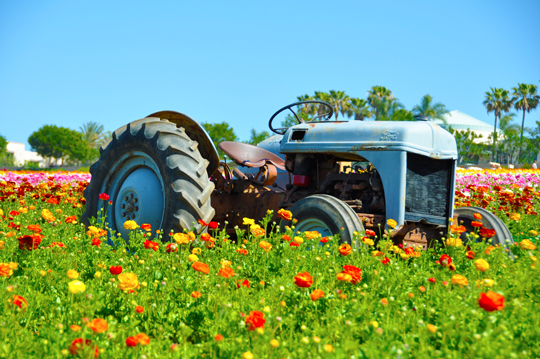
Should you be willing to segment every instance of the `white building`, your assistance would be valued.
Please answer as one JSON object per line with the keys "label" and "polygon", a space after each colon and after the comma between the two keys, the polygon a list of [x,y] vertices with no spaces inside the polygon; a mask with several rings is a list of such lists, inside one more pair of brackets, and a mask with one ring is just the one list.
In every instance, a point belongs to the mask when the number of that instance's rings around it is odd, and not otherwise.
{"label": "white building", "polygon": [[[446,125],[440,120],[433,120],[442,127],[446,129],[451,127],[455,130],[459,131],[463,131],[470,130],[478,135],[483,137],[474,141],[477,143],[491,143],[489,136],[493,134],[493,125],[488,124],[462,112],[458,110],[454,110],[445,115]],[[501,130],[497,128],[498,138],[503,135]]]}
{"label": "white building", "polygon": [[39,155],[35,152],[30,151],[26,151],[24,143],[12,142],[8,141],[7,148],[7,152],[13,154],[14,166],[23,166],[31,162],[36,163],[41,167],[46,167],[46,161]]}

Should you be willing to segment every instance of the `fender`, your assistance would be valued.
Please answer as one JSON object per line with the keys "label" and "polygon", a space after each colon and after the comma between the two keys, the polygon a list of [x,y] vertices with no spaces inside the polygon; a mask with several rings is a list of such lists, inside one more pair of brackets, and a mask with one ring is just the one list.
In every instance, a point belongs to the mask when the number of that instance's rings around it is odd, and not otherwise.
{"label": "fender", "polygon": [[209,163],[207,170],[210,176],[219,166],[220,161],[218,153],[210,137],[203,127],[197,122],[185,114],[173,111],[160,111],[149,115],[146,117],[156,117],[160,119],[164,119],[176,124],[177,127],[181,127],[185,129],[187,135],[193,140],[198,142],[198,148],[203,158],[207,159]]}

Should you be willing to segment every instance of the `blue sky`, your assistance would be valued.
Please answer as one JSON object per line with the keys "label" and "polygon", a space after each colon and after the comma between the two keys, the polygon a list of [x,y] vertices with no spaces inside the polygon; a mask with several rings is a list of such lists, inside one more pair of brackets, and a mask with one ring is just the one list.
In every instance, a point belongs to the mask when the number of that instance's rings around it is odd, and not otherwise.
{"label": "blue sky", "polygon": [[[364,97],[373,85],[387,86],[409,111],[427,92],[450,110],[456,109],[493,125],[493,114],[487,114],[483,105],[484,93],[494,86],[510,89],[520,83],[540,84],[540,1],[336,1],[271,1],[201,2],[171,1],[43,1],[5,0],[0,2],[0,133],[10,141],[26,143],[31,133],[47,123],[77,129],[86,121],[97,121],[110,131],[159,110],[173,110],[185,113],[200,122],[229,122],[241,140],[249,139],[251,128],[266,130],[269,117],[278,109],[296,100],[296,96],[321,91],[342,90],[352,97]],[[532,126],[540,117],[540,109],[527,114],[525,126]]]}

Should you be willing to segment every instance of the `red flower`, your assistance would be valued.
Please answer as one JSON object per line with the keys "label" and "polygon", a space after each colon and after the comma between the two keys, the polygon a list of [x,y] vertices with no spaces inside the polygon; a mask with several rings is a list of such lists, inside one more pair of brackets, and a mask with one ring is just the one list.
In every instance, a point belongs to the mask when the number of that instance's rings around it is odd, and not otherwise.
{"label": "red flower", "polygon": [[219,341],[223,340],[224,337],[222,336],[224,335],[218,334],[213,338],[217,341]]}
{"label": "red flower", "polygon": [[144,247],[148,249],[153,249],[151,250],[157,251],[159,247],[159,243],[148,240],[147,239],[144,243]]}
{"label": "red flower", "polygon": [[243,282],[237,281],[237,288],[240,288],[242,286],[249,288],[250,286],[249,282],[246,278]]}
{"label": "red flower", "polygon": [[207,241],[211,241],[213,239],[211,235],[207,233],[202,233],[201,236],[201,240],[206,242]]}
{"label": "red flower", "polygon": [[247,329],[251,331],[259,328],[264,328],[265,321],[263,312],[257,311],[251,311],[249,316],[247,316],[245,320],[246,324],[248,324],[251,326]]}
{"label": "red flower", "polygon": [[480,220],[482,219],[482,215],[479,213],[474,213],[473,216],[475,219]]}
{"label": "red flower", "polygon": [[107,201],[111,198],[110,197],[108,194],[104,193],[100,193],[99,195],[99,199],[106,201]]}
{"label": "red flower", "polygon": [[286,241],[290,241],[291,239],[292,238],[288,235],[284,235],[283,234],[282,239]]}
{"label": "red flower", "polygon": [[93,246],[97,246],[99,247],[101,243],[100,239],[98,238],[93,238],[91,241],[91,245]]}
{"label": "red flower", "polygon": [[209,274],[210,269],[208,265],[202,262],[197,262],[199,261],[192,263],[192,268],[197,271],[201,272],[205,274]]}
{"label": "red flower", "polygon": [[327,237],[322,237],[320,240],[321,243],[327,243],[329,240],[329,238]]}
{"label": "red flower", "polygon": [[391,263],[391,260],[387,257],[386,257],[381,261],[383,265],[387,265],[387,264]]}
{"label": "red flower", "polygon": [[482,222],[480,221],[472,221],[471,224],[473,227],[477,227],[478,228],[483,226]]}
{"label": "red flower", "polygon": [[117,275],[121,274],[123,270],[122,266],[111,266],[109,269],[110,273],[113,275]]}
{"label": "red flower", "polygon": [[309,272],[302,272],[304,273],[300,273],[294,277],[294,281],[295,283],[298,287],[309,288],[313,283],[313,277],[311,276]]}
{"label": "red flower", "polygon": [[29,225],[28,224],[27,229],[35,233],[40,233],[42,230],[40,226],[38,225]]}
{"label": "red flower", "polygon": [[13,210],[9,212],[9,215],[14,217],[19,215],[20,213],[14,210]]}
{"label": "red flower", "polygon": [[212,221],[208,223],[208,227],[213,230],[217,229],[219,224],[216,222]]}
{"label": "red flower", "polygon": [[66,248],[66,247],[63,243],[59,242],[53,242],[52,244],[47,247],[53,247],[57,246],[61,248]]}
{"label": "red flower", "polygon": [[77,217],[74,215],[70,216],[69,216],[65,219],[65,223],[77,223]]}
{"label": "red flower", "polygon": [[148,231],[152,230],[151,229],[151,224],[144,223],[146,224],[141,224],[140,228],[143,230]]}
{"label": "red flower", "polygon": [[481,293],[479,300],[479,306],[485,310],[491,312],[496,310],[500,310],[504,308],[504,304],[505,298],[501,295],[492,291],[488,291],[487,293]]}
{"label": "red flower", "polygon": [[23,310],[27,308],[28,306],[28,304],[25,298],[19,295],[15,295],[10,301],[10,303],[18,307]]}
{"label": "red flower", "polygon": [[484,238],[488,239],[496,235],[496,230],[494,229],[489,229],[485,227],[482,227],[479,232],[479,235]]}
{"label": "red flower", "polygon": [[166,252],[168,253],[173,252],[177,252],[178,250],[178,245],[175,243],[168,243],[166,247]]}
{"label": "red flower", "polygon": [[432,283],[435,283],[436,281],[436,279],[432,277],[428,278],[428,281]]}
{"label": "red flower", "polygon": [[467,251],[466,253],[466,257],[469,259],[474,259],[475,257],[475,252],[473,251]]}
{"label": "red flower", "polygon": [[247,249],[241,248],[240,248],[236,250],[236,252],[242,255],[247,255],[248,253]]}
{"label": "red flower", "polygon": [[[77,356],[80,351],[84,350],[85,345],[86,346],[90,346],[91,344],[91,340],[89,339],[83,340],[83,338],[78,338],[73,340],[69,348],[69,351],[72,355]],[[96,344],[94,347],[94,358],[98,358],[99,353],[99,349]]]}
{"label": "red flower", "polygon": [[128,337],[126,340],[126,345],[129,347],[136,347],[138,343],[138,339],[136,337],[132,336],[133,337]]}
{"label": "red flower", "polygon": [[141,306],[136,306],[135,310],[136,310],[137,313],[142,313],[144,312],[144,308]]}
{"label": "red flower", "polygon": [[208,225],[204,220],[200,219],[198,221],[199,224],[205,227],[205,226],[209,226]]}
{"label": "red flower", "polygon": [[31,251],[37,249],[41,241],[44,237],[43,235],[39,234],[35,234],[33,235],[25,235],[21,237],[18,238],[19,242],[19,249],[22,250],[26,249],[27,250]]}
{"label": "red flower", "polygon": [[370,237],[375,237],[376,235],[376,234],[373,230],[367,229],[366,228],[365,233],[366,235]]}
{"label": "red flower", "polygon": [[343,266],[344,271],[341,273],[344,273],[349,274],[352,278],[350,282],[350,283],[355,284],[356,284],[361,281],[362,275],[362,270],[359,268],[355,266],[351,265],[347,265]]}
{"label": "red flower", "polygon": [[321,290],[319,289],[315,289],[310,295],[312,301],[315,301],[323,297],[324,297],[325,293]]}
{"label": "red flower", "polygon": [[452,262],[452,258],[448,255],[444,254],[439,258],[439,260],[435,262],[438,264],[439,264],[444,267],[448,267]]}
{"label": "red flower", "polygon": [[298,247],[299,245],[299,244],[295,242],[291,242],[290,245],[290,247]]}
{"label": "red flower", "polygon": [[229,278],[233,276],[235,274],[233,269],[229,267],[224,267],[226,268],[222,268],[218,271],[218,275],[225,278]]}

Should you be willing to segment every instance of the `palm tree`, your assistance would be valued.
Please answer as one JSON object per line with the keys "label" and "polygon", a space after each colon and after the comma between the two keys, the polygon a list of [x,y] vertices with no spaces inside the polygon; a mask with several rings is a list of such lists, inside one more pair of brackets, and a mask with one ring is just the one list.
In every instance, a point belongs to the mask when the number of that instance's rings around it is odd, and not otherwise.
{"label": "palm tree", "polygon": [[372,112],[369,110],[367,101],[363,99],[357,98],[351,98],[351,102],[348,113],[347,114],[348,117],[352,117],[354,114],[354,119],[363,121],[366,118],[368,118],[372,116]]}
{"label": "palm tree", "polygon": [[337,120],[338,116],[340,112],[343,117],[349,112],[351,101],[350,96],[346,95],[344,91],[340,91],[330,90],[329,95],[329,102],[332,106],[334,110],[335,119]]}
{"label": "palm tree", "polygon": [[425,116],[431,119],[437,119],[441,120],[445,125],[447,122],[444,115],[449,113],[445,105],[439,102],[437,103],[433,103],[433,99],[431,95],[427,94],[422,97],[420,104],[415,106],[412,110],[413,115],[420,115]]}
{"label": "palm tree", "polygon": [[507,90],[500,88],[490,88],[492,92],[485,92],[485,99],[483,103],[486,107],[488,114],[494,111],[495,117],[493,139],[493,156],[495,157],[497,151],[496,147],[497,137],[497,120],[500,118],[501,112],[508,112],[512,104],[512,100],[509,96],[509,92]]}
{"label": "palm tree", "polygon": [[96,149],[104,143],[106,139],[105,137],[104,126],[96,122],[90,121],[84,123],[79,129],[83,136],[83,138],[88,144],[91,149]]}
{"label": "palm tree", "polygon": [[523,141],[523,137],[525,116],[525,112],[529,112],[537,107],[540,100],[540,97],[537,93],[537,86],[532,84],[519,84],[518,82],[518,87],[513,87],[513,94],[514,108],[519,111],[519,109],[523,111],[522,125],[521,126],[520,141]]}
{"label": "palm tree", "polygon": [[507,154],[507,161],[508,165],[515,160],[519,159],[519,156],[522,145],[517,139],[520,133],[520,125],[513,123],[514,118],[516,117],[516,113],[508,113],[508,114],[501,116],[499,120],[499,127],[504,136],[504,140],[501,142]]}
{"label": "palm tree", "polygon": [[372,87],[368,92],[367,101],[372,108],[375,115],[375,120],[379,120],[380,115],[379,111],[379,107],[381,102],[386,100],[390,100],[394,98],[392,92],[383,86],[377,86]]}

